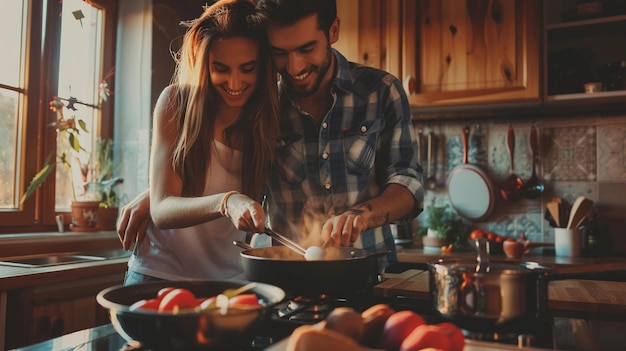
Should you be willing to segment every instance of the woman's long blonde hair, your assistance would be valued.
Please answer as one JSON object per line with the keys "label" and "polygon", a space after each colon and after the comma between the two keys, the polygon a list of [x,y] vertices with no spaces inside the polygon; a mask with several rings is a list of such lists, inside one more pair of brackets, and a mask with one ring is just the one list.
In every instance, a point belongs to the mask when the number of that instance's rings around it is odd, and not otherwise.
{"label": "woman's long blonde hair", "polygon": [[209,69],[209,51],[212,44],[217,39],[227,37],[247,37],[259,44],[259,69],[256,89],[243,107],[237,121],[224,131],[224,138],[230,147],[241,149],[243,155],[241,172],[243,192],[254,199],[259,199],[263,185],[268,176],[278,132],[278,104],[276,75],[273,69],[265,31],[257,25],[257,20],[253,0],[221,0],[206,8],[201,17],[188,23],[190,26],[184,37],[174,78],[178,110],[176,114],[179,135],[173,150],[172,161],[174,169],[183,182],[182,195],[187,196],[197,196],[202,194],[207,176],[207,165],[210,163],[218,95],[210,80]]}

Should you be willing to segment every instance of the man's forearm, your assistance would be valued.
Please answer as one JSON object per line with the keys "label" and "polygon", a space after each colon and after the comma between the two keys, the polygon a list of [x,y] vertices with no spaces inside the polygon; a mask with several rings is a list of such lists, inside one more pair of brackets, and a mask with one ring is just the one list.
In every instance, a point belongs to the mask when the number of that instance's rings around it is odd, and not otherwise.
{"label": "man's forearm", "polygon": [[402,186],[397,184],[390,184],[380,195],[367,201],[358,204],[352,207],[348,212],[363,216],[366,220],[368,228],[373,228],[381,226],[388,223],[391,223],[408,215],[413,209],[415,202],[413,197],[409,190]]}

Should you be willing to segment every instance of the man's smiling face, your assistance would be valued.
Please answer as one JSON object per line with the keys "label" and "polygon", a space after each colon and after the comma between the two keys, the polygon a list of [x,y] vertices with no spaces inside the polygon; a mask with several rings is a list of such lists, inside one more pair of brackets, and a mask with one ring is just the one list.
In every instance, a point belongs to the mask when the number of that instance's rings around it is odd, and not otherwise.
{"label": "man's smiling face", "polygon": [[323,80],[328,77],[332,56],[330,45],[337,40],[338,21],[336,20],[331,27],[329,38],[318,27],[316,13],[298,21],[292,25],[285,26],[269,25],[268,30],[268,36],[274,64],[277,70],[281,75],[291,94],[298,96],[309,96],[317,92]]}

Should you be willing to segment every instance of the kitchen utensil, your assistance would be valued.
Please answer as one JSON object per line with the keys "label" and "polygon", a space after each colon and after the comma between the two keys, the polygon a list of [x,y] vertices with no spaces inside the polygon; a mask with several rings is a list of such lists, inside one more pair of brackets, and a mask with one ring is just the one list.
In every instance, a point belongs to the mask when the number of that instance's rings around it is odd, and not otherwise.
{"label": "kitchen utensil", "polygon": [[455,168],[450,174],[448,178],[448,194],[451,205],[461,216],[471,220],[481,220],[487,218],[493,210],[495,200],[493,184],[487,174],[480,168],[475,165],[468,164],[468,153],[469,127],[463,127],[462,139],[463,145],[463,164]]}
{"label": "kitchen utensil", "polygon": [[577,229],[588,216],[591,212],[593,205],[593,201],[583,196],[579,196],[575,201],[571,208],[568,222],[566,228],[573,229]]}
{"label": "kitchen utensil", "polygon": [[417,129],[417,133],[418,151],[418,161],[420,165],[423,165],[426,153],[424,151],[425,146],[424,139],[423,130],[421,127]]}
{"label": "kitchen utensil", "polygon": [[253,247],[249,245],[242,241],[238,240],[233,240],[233,243],[234,245],[246,250],[248,250],[253,249]]}
{"label": "kitchen utensil", "polygon": [[560,203],[552,201],[547,203],[547,208],[553,219],[555,224],[555,227],[560,227],[562,226],[561,221],[561,216],[560,218],[561,212],[560,208],[561,204]]}
{"label": "kitchen utensil", "polygon": [[530,131],[530,145],[532,156],[532,171],[531,176],[524,184],[522,190],[523,194],[526,198],[533,199],[538,198],[544,190],[544,184],[540,180],[536,174],[536,164],[538,160],[537,130],[533,124]]}
{"label": "kitchen utensil", "polygon": [[261,306],[247,309],[231,310],[223,316],[218,310],[200,312],[192,311],[181,311],[177,313],[161,313],[149,310],[130,310],[129,306],[137,301],[156,297],[159,290],[165,287],[187,288],[197,297],[209,297],[218,295],[227,289],[235,289],[244,286],[248,282],[228,281],[160,281],[124,286],[114,286],[100,291],[96,297],[97,302],[108,311],[115,330],[127,341],[135,340],[151,350],[181,350],[202,349],[210,350],[241,349],[250,342],[258,325],[270,317],[272,307],[286,298],[283,289],[268,284],[258,283],[248,292],[257,294],[261,302]]}
{"label": "kitchen utensil", "polygon": [[[441,259],[429,262],[430,289],[435,310],[443,317],[464,329],[480,332],[508,332],[520,323],[527,322],[531,323],[547,316],[547,277],[551,269],[531,262],[513,263],[502,263],[489,260],[485,250],[479,247],[477,260],[457,259]],[[486,241],[483,237],[478,241]]]}
{"label": "kitchen utensil", "polygon": [[265,230],[264,234],[266,234],[277,240],[280,243],[284,245],[295,252],[303,256],[305,255],[306,251],[305,249],[295,242],[280,234],[275,232],[272,230],[266,227]]}
{"label": "kitchen utensil", "polygon": [[429,175],[425,182],[425,188],[430,190],[435,189],[437,185],[437,181],[434,172],[434,134],[431,130],[428,135],[428,157],[427,155],[428,163],[428,171]]}
{"label": "kitchen utensil", "polygon": [[341,295],[354,292],[367,286],[372,283],[379,271],[378,258],[387,254],[388,250],[372,252],[348,247],[330,247],[326,250],[336,250],[339,256],[352,258],[342,258],[311,261],[306,261],[303,256],[284,246],[273,246],[242,251],[240,255],[244,272],[249,281],[262,282],[278,286],[292,294],[308,296],[315,296],[321,294],[332,294]]}
{"label": "kitchen utensil", "polygon": [[504,199],[510,202],[514,202],[518,201],[521,197],[521,189],[523,185],[523,180],[515,173],[514,164],[515,135],[512,125],[508,128],[507,139],[507,144],[509,152],[510,160],[510,174],[500,185],[500,193]]}

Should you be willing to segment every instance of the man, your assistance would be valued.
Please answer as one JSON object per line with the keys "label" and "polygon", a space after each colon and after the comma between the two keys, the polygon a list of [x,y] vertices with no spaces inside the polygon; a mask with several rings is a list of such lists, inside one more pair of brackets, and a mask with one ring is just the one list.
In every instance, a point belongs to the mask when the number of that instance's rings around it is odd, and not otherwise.
{"label": "man", "polygon": [[[349,62],[330,46],[338,40],[340,23],[337,17],[335,0],[258,0],[257,7],[266,26],[274,64],[281,77],[279,88],[281,95],[281,127],[273,174],[269,181],[269,196],[265,207],[270,226],[278,232],[299,233],[303,246],[325,242],[335,246],[352,246],[374,250],[385,246],[389,251],[385,265],[397,261],[390,223],[413,219],[422,209],[423,196],[422,169],[417,162],[417,145],[411,122],[408,101],[399,81],[387,72]],[[146,221],[146,202],[135,201],[123,209],[118,232],[126,248],[125,232],[134,233],[140,220]]]}
{"label": "man", "polygon": [[[321,239],[337,245],[376,249],[383,244],[390,249],[389,264],[397,259],[389,223],[413,218],[421,211],[423,198],[422,169],[417,163],[416,142],[412,127],[408,102],[400,82],[387,72],[349,62],[330,46],[338,40],[340,23],[336,15],[336,0],[258,0],[257,8],[265,21],[274,65],[280,74],[281,128],[276,158],[275,174],[270,178],[271,204],[267,209],[271,225],[277,230],[304,234],[308,231],[318,235],[321,226]],[[280,223],[290,222],[289,228]]]}

